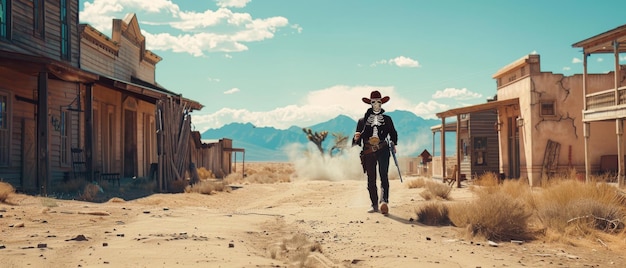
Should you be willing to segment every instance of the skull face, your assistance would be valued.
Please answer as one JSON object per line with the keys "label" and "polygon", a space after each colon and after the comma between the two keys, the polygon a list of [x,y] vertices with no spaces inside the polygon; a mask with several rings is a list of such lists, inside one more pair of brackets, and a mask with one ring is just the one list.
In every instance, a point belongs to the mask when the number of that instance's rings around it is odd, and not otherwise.
{"label": "skull face", "polygon": [[381,99],[371,99],[371,103],[372,109],[375,113],[379,113],[381,110],[382,103]]}

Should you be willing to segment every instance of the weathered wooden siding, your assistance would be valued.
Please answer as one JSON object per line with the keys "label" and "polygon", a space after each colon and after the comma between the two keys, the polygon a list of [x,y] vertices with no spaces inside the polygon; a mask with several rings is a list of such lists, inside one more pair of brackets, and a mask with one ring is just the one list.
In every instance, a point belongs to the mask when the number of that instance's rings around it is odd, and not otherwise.
{"label": "weathered wooden siding", "polygon": [[[32,1],[22,0],[12,1],[12,25],[11,32],[12,36],[11,40],[13,44],[34,54],[48,57],[57,60],[64,61],[61,57],[61,46],[60,5],[60,0],[44,0],[44,8],[45,13],[44,23],[44,37],[39,37],[34,33],[33,16],[33,6]],[[74,0],[67,1],[69,17],[70,30],[71,58],[68,63],[73,66],[77,67],[79,60],[79,37],[76,29],[77,25],[73,22],[78,22],[78,1]]]}
{"label": "weathered wooden siding", "polygon": [[35,116],[35,106],[34,104],[16,99],[16,96],[23,98],[33,99],[34,89],[36,88],[37,82],[35,78],[24,74],[3,68],[0,68],[0,90],[8,94],[10,105],[9,116],[11,116],[10,129],[10,161],[8,166],[0,167],[0,178],[5,181],[10,183],[16,187],[21,186],[22,172],[22,149],[23,119],[30,119],[34,120]]}
{"label": "weathered wooden siding", "polygon": [[466,176],[479,176],[487,172],[499,173],[499,143],[497,130],[494,127],[495,122],[497,122],[497,113],[492,110],[487,111],[472,113],[469,121],[470,127],[470,142],[468,147],[470,152],[474,152],[474,139],[481,137],[487,139],[486,150],[485,165],[476,165],[475,154],[471,154],[472,161],[471,162],[471,172]]}

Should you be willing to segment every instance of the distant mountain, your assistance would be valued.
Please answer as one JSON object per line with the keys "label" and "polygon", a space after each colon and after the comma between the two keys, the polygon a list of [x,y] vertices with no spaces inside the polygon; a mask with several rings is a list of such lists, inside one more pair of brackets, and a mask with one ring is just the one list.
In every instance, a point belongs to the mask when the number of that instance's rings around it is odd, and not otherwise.
{"label": "distant mountain", "polygon": [[[289,160],[287,155],[282,151],[285,146],[295,143],[304,145],[310,142],[300,126],[293,126],[285,130],[281,130],[270,127],[257,127],[250,123],[232,123],[216,129],[210,129],[201,134],[202,139],[216,139],[227,138],[233,140],[233,147],[246,149],[246,161],[271,161],[284,162]],[[416,156],[426,149],[430,152],[432,148],[432,134],[430,128],[441,123],[438,119],[424,119],[409,111],[397,111],[385,113],[392,117],[395,126],[399,137],[398,145],[399,155],[404,156]],[[339,115],[331,120],[311,126],[306,127],[315,132],[329,131],[329,134],[323,144],[327,149],[333,145],[333,133],[341,134],[350,138],[356,130],[356,121],[345,115]],[[451,146],[454,146],[454,138],[450,138],[448,133],[446,143],[451,142]]]}

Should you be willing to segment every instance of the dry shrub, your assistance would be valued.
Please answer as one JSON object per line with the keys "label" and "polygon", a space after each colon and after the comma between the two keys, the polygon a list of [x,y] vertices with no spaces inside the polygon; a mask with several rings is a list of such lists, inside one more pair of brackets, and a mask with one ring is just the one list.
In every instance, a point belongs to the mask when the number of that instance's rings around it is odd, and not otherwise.
{"label": "dry shrub", "polygon": [[549,186],[544,189],[537,199],[537,214],[545,226],[552,229],[564,235],[570,235],[574,234],[583,235],[591,233],[595,230],[600,230],[608,232],[616,232],[623,230],[626,217],[625,207],[626,201],[624,194],[614,187],[605,183],[582,183],[575,180],[560,180],[556,181],[552,181]]}
{"label": "dry shrub", "polygon": [[93,201],[97,198],[98,193],[103,191],[101,187],[96,184],[90,183],[85,185],[83,192],[78,196],[78,200],[87,201]]}
{"label": "dry shrub", "polygon": [[224,181],[208,180],[202,180],[195,184],[187,186],[184,191],[187,193],[192,193],[209,194],[207,195],[213,194],[217,192],[231,192],[232,188]]}
{"label": "dry shrub", "polygon": [[419,193],[419,194],[424,200],[428,200],[427,201],[435,198],[435,195],[431,192],[429,190],[425,190]]}
{"label": "dry shrub", "polygon": [[0,182],[0,202],[5,202],[9,195],[13,194],[15,191],[15,190],[11,184],[3,182]]}
{"label": "dry shrub", "polygon": [[[450,196],[449,196],[452,189],[452,188],[445,184],[439,182],[431,181],[427,181],[425,184],[426,191],[431,192],[429,193],[433,195],[431,196],[437,198],[444,200],[449,200]],[[428,192],[423,194],[419,194],[423,197],[425,195],[429,196]],[[427,200],[429,199],[424,198]]]}
{"label": "dry shrub", "polygon": [[529,220],[532,214],[526,207],[524,203],[501,191],[494,192],[480,192],[477,199],[468,204],[452,206],[449,209],[450,218],[455,226],[466,227],[472,236],[481,236],[494,241],[517,240],[526,240],[534,237],[535,232],[530,230],[529,225]]}
{"label": "dry shrub", "polygon": [[197,169],[197,172],[200,180],[208,179],[213,178],[215,178],[215,176],[211,170],[207,170],[206,168],[202,167],[201,167]]}
{"label": "dry shrub", "polygon": [[428,202],[420,207],[419,209],[416,209],[416,213],[417,221],[424,224],[432,226],[437,226],[448,225],[452,224],[448,216],[448,207],[444,204],[440,202]]}
{"label": "dry shrub", "polygon": [[473,182],[474,185],[481,186],[488,186],[486,187],[493,186],[497,186],[499,183],[499,178],[498,174],[491,172],[487,172],[477,177]]}
{"label": "dry shrub", "polygon": [[408,189],[409,188],[411,189],[416,188],[421,188],[425,187],[426,182],[425,181],[423,178],[419,178],[417,179],[411,180],[407,182]]}

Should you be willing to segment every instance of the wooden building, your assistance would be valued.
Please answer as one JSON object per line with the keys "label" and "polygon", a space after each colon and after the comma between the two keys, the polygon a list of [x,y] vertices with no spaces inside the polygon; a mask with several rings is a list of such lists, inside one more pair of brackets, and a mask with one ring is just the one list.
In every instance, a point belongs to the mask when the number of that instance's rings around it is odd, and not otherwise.
{"label": "wooden building", "polygon": [[79,113],[75,112],[80,90],[84,90],[98,79],[98,75],[79,69],[79,44],[80,40],[76,23],[78,19],[78,0],[51,1],[34,0],[32,1],[2,1],[2,12],[0,12],[0,179],[23,191],[46,194],[53,182],[66,179],[71,169],[71,148],[85,141],[78,138],[84,133],[77,121]]}
{"label": "wooden building", "polygon": [[[620,65],[620,53],[626,52],[626,24],[580,41],[571,46],[582,49],[583,67],[582,88],[580,96],[582,96],[582,114],[584,145],[584,170],[588,181],[592,172],[598,169],[597,165],[602,156],[613,156],[616,161],[618,183],[620,187],[625,187],[625,157],[623,125],[626,114],[626,83],[625,78],[626,74],[624,65]],[[598,85],[598,75],[588,74],[589,57],[612,55],[614,66],[614,70],[608,74],[610,81]],[[593,142],[599,139],[605,141],[601,143]]]}
{"label": "wooden building", "polygon": [[[472,106],[453,109],[436,114],[443,122],[446,117],[456,117],[457,121],[453,123],[446,123],[445,132],[452,132],[456,133],[456,149],[455,162],[453,161],[452,166],[442,161],[443,157],[435,157],[433,160],[433,177],[438,178],[454,177],[453,172],[457,172],[459,177],[474,178],[485,173],[499,173],[499,149],[497,117],[497,110],[481,108]],[[440,148],[441,155],[445,156],[445,134],[442,130],[441,124],[431,128],[433,135],[433,144],[435,135],[439,132],[441,141]],[[447,170],[444,174],[443,170]]]}
{"label": "wooden building", "polygon": [[[99,75],[99,79],[94,83],[91,99],[86,101],[91,103],[93,123],[93,142],[90,148],[85,148],[86,153],[93,152],[88,160],[93,166],[94,177],[104,174],[118,174],[123,177],[149,177],[151,168],[160,162],[158,148],[165,145],[173,151],[166,155],[179,154],[191,150],[188,145],[190,138],[169,140],[178,144],[160,144],[157,133],[165,127],[176,128],[168,130],[169,135],[190,135],[190,127],[186,115],[192,111],[201,109],[202,105],[194,101],[186,99],[158,85],[155,76],[156,64],[162,60],[159,56],[145,48],[146,43],[145,38],[141,33],[135,14],[129,14],[123,19],[113,19],[111,38],[87,24],[79,24],[79,30],[81,37],[81,67]],[[191,159],[179,157],[173,161],[178,164],[176,174],[165,176],[175,180],[182,179]],[[166,191],[167,184],[161,181],[161,190]],[[166,106],[157,105],[162,101],[169,102]],[[175,103],[182,106],[177,108],[170,106]],[[163,164],[158,167],[168,167],[170,164]],[[164,115],[166,108],[170,114]],[[159,174],[166,171],[159,169]]]}
{"label": "wooden building", "polygon": [[192,133],[193,144],[192,153],[192,161],[195,165],[198,168],[202,167],[212,172],[216,178],[224,178],[235,171],[233,168],[237,161],[237,152],[242,153],[241,159],[242,167],[242,177],[245,172],[245,149],[241,148],[232,148],[233,144],[231,139],[225,138],[220,139],[217,141],[207,141],[201,139],[201,135],[197,130]]}
{"label": "wooden building", "polygon": [[[612,113],[619,110],[618,104],[613,105],[617,93],[626,74],[625,70],[616,64],[616,71],[602,74],[575,74],[570,76],[541,71],[540,56],[536,54],[529,54],[505,66],[492,76],[497,82],[497,91],[496,100],[482,104],[459,108],[438,114],[444,122],[445,117],[457,115],[457,122],[463,111],[476,111],[497,110],[496,132],[499,161],[499,173],[506,178],[527,178],[531,186],[539,186],[546,180],[555,175],[587,170],[587,178],[590,173],[599,171],[601,158],[606,155],[620,155],[621,139],[607,139],[602,133],[616,133],[615,126],[619,137],[621,115]],[[600,133],[594,137],[589,136],[589,126],[592,122],[594,126],[594,133]],[[588,43],[582,42],[579,46],[588,46],[598,40]],[[617,32],[626,32],[626,27],[622,26]],[[609,39],[616,38],[617,34],[611,33]],[[582,94],[584,87],[589,94]],[[457,131],[462,126],[457,123]],[[613,87],[611,90],[601,90]]]}
{"label": "wooden building", "polygon": [[[189,112],[203,108],[200,104],[160,87],[155,81],[154,72],[160,57],[145,49],[145,38],[141,35],[135,16],[131,14],[123,20],[113,20],[113,33],[110,39],[88,25],[78,25],[78,0],[49,1],[35,0],[30,1],[3,1],[0,16],[0,179],[10,183],[20,191],[45,195],[54,192],[59,183],[76,175],[76,157],[72,152],[77,152],[85,166],[81,174],[86,180],[97,179],[98,175],[115,174],[128,177],[147,176],[152,163],[158,163],[160,156],[169,152],[154,150],[159,147],[159,139],[164,140],[173,134],[156,133],[169,122],[163,118],[178,118],[190,124]],[[182,107],[175,114],[165,115],[156,107],[162,103]]]}

